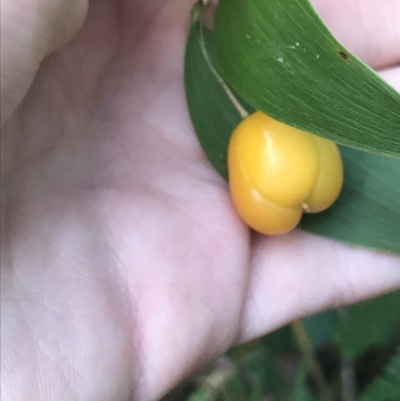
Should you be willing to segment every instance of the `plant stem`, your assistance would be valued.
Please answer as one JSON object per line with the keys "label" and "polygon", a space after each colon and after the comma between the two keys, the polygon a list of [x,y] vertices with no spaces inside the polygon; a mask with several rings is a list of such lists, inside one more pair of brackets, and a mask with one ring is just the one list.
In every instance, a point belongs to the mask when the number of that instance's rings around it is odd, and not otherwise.
{"label": "plant stem", "polygon": [[308,371],[314,380],[317,386],[319,395],[323,401],[334,401],[333,397],[326,379],[320,364],[317,358],[310,338],[301,320],[297,320],[291,323],[291,328],[296,338],[301,352],[306,363],[308,367]]}
{"label": "plant stem", "polygon": [[354,401],[355,397],[355,384],[354,386],[355,380],[354,369],[352,361],[353,360],[343,357],[341,362],[341,366],[342,400],[345,401]]}
{"label": "plant stem", "polygon": [[[351,358],[347,358],[344,356],[342,356],[341,365],[341,377],[342,399],[344,401],[354,401],[356,392],[355,387],[355,374],[354,370],[353,361]],[[347,312],[346,308],[339,308],[337,311],[340,320],[346,316]]]}

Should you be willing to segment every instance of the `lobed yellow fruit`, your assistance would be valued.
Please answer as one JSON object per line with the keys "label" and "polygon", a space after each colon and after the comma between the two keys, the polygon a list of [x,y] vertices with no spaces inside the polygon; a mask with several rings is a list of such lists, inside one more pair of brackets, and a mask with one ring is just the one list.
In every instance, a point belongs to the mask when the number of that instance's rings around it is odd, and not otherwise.
{"label": "lobed yellow fruit", "polygon": [[332,142],[279,122],[260,112],[255,112],[240,123],[231,136],[228,152],[229,183],[233,201],[238,212],[242,218],[250,227],[263,234],[283,234],[293,229],[300,221],[303,211],[310,213],[322,211],[329,207],[338,197],[343,184],[343,166],[338,147]]}

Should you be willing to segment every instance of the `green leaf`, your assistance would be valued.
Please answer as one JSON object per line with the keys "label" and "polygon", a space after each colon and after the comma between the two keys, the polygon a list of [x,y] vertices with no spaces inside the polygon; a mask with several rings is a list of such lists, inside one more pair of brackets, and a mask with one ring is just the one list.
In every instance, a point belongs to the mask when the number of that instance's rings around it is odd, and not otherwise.
{"label": "green leaf", "polygon": [[224,78],[236,91],[254,107],[283,122],[348,146],[378,153],[400,156],[400,95],[369,68],[342,46],[330,33],[307,0],[220,0],[215,21],[215,53]]}
{"label": "green leaf", "polygon": [[278,356],[290,352],[297,348],[297,343],[294,337],[293,338],[293,333],[289,325],[286,325],[262,337],[261,341],[264,347],[266,347],[273,355]]}
{"label": "green leaf", "polygon": [[233,106],[221,83],[211,69],[205,58],[206,51],[211,56],[211,42],[212,34],[208,29],[203,29],[198,21],[191,26],[187,43],[185,62],[185,86],[188,106],[196,133],[201,133],[198,138],[208,158],[218,172],[227,180],[228,175],[226,155],[229,139],[233,130],[241,120],[240,114]]}
{"label": "green leaf", "polygon": [[198,389],[190,395],[187,399],[187,401],[210,401],[209,397],[207,395],[204,390],[200,388],[201,389]]}
{"label": "green leaf", "polygon": [[304,327],[308,334],[315,350],[321,347],[331,340],[333,334],[334,328],[337,323],[337,312],[333,311],[329,311],[322,313],[308,317],[303,320]]}
{"label": "green leaf", "polygon": [[[400,210],[399,206],[400,192],[400,159],[377,155],[342,147],[342,153],[345,170],[345,181],[342,193],[338,201],[324,213],[303,216],[300,228],[320,235],[356,245],[400,253]],[[185,81],[188,106],[196,133],[207,157],[216,169],[223,177],[227,178],[227,149],[230,135],[241,119],[240,115],[205,59],[199,34],[200,24],[195,22],[192,26],[188,40],[185,65]],[[212,32],[204,30],[204,46],[208,49],[212,48]],[[239,98],[242,104],[249,111],[253,110]]]}
{"label": "green leaf", "polygon": [[304,214],[301,222],[300,227],[308,231],[321,235],[326,235],[333,239],[356,245],[400,253],[400,159],[396,159],[364,152],[349,148],[341,147],[342,158],[344,163],[345,181],[340,197],[329,210],[316,214]]}
{"label": "green leaf", "polygon": [[[270,341],[269,335],[235,347],[228,351],[228,355],[236,365],[238,369],[237,374],[232,380],[241,381],[248,384],[244,389],[245,399],[260,400],[268,393],[275,395],[278,399],[284,392],[287,388],[287,383],[283,376],[278,364],[279,356],[288,351],[288,342],[290,341],[290,349],[294,349],[290,330],[277,330],[274,335],[272,341]],[[226,389],[234,390],[228,384]],[[275,344],[280,349],[274,349]],[[289,339],[287,338],[289,333]]]}
{"label": "green leaf", "polygon": [[248,393],[251,400],[261,400],[265,398],[267,393],[272,394],[279,400],[287,387],[287,383],[282,374],[282,372],[273,355],[269,350],[260,347],[253,355],[252,358],[248,358],[244,365],[247,369],[247,371],[252,373],[249,378],[250,382],[250,387]]}
{"label": "green leaf", "polygon": [[384,373],[373,381],[366,389],[361,396],[358,401],[396,401],[400,400],[400,348],[398,348],[397,352],[386,367]]}
{"label": "green leaf", "polygon": [[400,291],[372,300],[360,303],[348,308],[346,314],[340,321],[334,334],[334,339],[339,346],[344,356],[351,358],[356,357],[370,347],[386,341],[395,330],[400,328]]}
{"label": "green leaf", "polygon": [[295,384],[294,390],[292,396],[290,400],[293,401],[317,401],[317,399],[310,390],[307,385],[307,371],[303,363],[299,369]]}

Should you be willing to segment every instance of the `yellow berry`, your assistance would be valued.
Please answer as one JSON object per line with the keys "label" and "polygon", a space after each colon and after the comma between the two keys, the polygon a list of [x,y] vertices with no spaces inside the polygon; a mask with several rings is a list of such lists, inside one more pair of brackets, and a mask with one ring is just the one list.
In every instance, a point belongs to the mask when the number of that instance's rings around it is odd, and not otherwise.
{"label": "yellow berry", "polygon": [[310,193],[316,180],[318,169],[318,149],[310,134],[283,124],[260,112],[255,112],[241,123],[233,134],[232,140],[237,142],[234,146],[239,154],[241,167],[252,184],[265,198],[281,206],[292,206],[301,204]]}
{"label": "yellow berry", "polygon": [[310,212],[322,211],[331,205],[339,195],[343,179],[343,166],[337,146],[332,142],[279,122],[260,112],[255,112],[240,123],[231,136],[228,152],[229,183],[233,201],[238,212],[244,221],[252,228],[264,234],[283,234],[293,229],[299,223],[303,211]]}
{"label": "yellow berry", "polygon": [[303,205],[304,211],[310,213],[314,213],[322,211],[330,207],[338,197],[341,191],[343,182],[343,166],[339,150],[336,144],[333,142],[317,136],[312,135],[318,147],[320,160],[318,173],[315,185],[310,195],[305,201]]}

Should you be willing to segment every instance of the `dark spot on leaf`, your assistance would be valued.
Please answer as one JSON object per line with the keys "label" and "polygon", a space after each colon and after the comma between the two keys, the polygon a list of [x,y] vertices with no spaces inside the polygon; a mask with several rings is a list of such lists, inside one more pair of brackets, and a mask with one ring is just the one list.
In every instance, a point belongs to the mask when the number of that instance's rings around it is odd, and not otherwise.
{"label": "dark spot on leaf", "polygon": [[341,51],[340,50],[339,54],[342,58],[346,60],[348,57],[348,56],[345,52]]}

